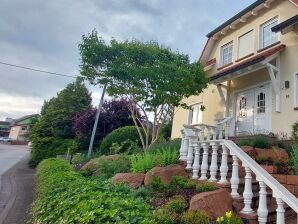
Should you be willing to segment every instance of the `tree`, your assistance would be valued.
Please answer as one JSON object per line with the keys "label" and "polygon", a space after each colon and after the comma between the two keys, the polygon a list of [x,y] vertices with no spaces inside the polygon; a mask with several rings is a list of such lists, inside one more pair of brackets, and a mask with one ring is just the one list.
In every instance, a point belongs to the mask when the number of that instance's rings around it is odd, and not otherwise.
{"label": "tree", "polygon": [[[89,92],[83,82],[83,80],[78,78],[75,82],[68,84],[65,89],[58,93],[56,97],[51,98],[49,101],[45,101],[41,111],[41,115],[34,124],[29,134],[29,138],[32,142],[32,147],[30,163],[33,166],[37,165],[41,160],[50,156],[55,156],[54,150],[61,148],[57,152],[61,153],[67,145],[72,147],[73,143],[66,144],[66,139],[70,139],[74,137],[74,133],[72,131],[72,119],[75,114],[90,109],[92,100]],[[58,146],[64,143],[65,147],[60,147]]]}
{"label": "tree", "polygon": [[[95,141],[98,144],[100,140],[101,140],[108,134],[114,130],[120,127],[135,125],[131,117],[130,112],[127,107],[128,101],[124,99],[118,100],[104,101],[102,109],[99,119],[99,122],[97,127]],[[80,141],[85,143],[86,146],[90,138],[95,118],[96,112],[96,108],[92,108],[85,111],[77,113],[72,120],[72,128],[73,132]],[[139,118],[141,116],[138,114]]]}
{"label": "tree", "polygon": [[[202,65],[196,62],[191,64],[188,56],[177,52],[173,52],[168,48],[163,47],[155,42],[148,42],[144,43],[137,41],[129,41],[119,42],[113,39],[108,43],[98,36],[95,30],[87,35],[83,35],[81,44],[79,46],[81,57],[81,75],[87,78],[92,84],[99,85],[107,85],[107,91],[110,96],[117,97],[125,97],[129,102],[128,107],[139,133],[143,148],[146,149],[158,139],[160,129],[168,118],[169,113],[176,107],[180,106],[187,107],[183,100],[186,97],[200,94],[207,84],[207,80]],[[137,108],[141,111],[141,115],[145,117],[142,122],[136,113]],[[141,129],[144,129],[145,137],[142,136]],[[149,143],[150,134],[152,137]]]}

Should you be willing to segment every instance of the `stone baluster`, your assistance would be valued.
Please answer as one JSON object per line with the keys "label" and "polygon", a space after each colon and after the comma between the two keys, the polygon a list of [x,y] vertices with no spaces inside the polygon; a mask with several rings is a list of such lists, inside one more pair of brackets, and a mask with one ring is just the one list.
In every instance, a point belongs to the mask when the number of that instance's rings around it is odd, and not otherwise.
{"label": "stone baluster", "polygon": [[259,180],[258,179],[260,188],[259,195],[259,204],[257,212],[258,216],[258,220],[260,224],[265,224],[267,221],[268,212],[267,205],[267,198],[266,185],[263,181]]}
{"label": "stone baluster", "polygon": [[212,148],[212,155],[210,169],[210,176],[209,181],[214,181],[218,180],[216,178],[217,171],[218,169],[217,162],[217,158],[218,144],[219,143],[215,142],[211,144]]}
{"label": "stone baluster", "polygon": [[217,132],[216,128],[213,128],[213,140],[216,140],[217,136]]}
{"label": "stone baluster", "polygon": [[222,144],[222,154],[220,170],[220,174],[221,178],[219,182],[220,184],[224,184],[228,183],[228,182],[226,178],[228,173],[228,150],[225,144]]}
{"label": "stone baluster", "polygon": [[282,198],[276,197],[277,208],[276,210],[277,214],[277,218],[276,223],[281,224],[285,224],[285,216],[284,201],[283,202]]}
{"label": "stone baluster", "polygon": [[204,138],[205,126],[202,126],[200,130],[200,141],[201,143],[204,142]]}
{"label": "stone baluster", "polygon": [[209,127],[207,127],[207,141],[210,141],[211,137],[211,128]]}
{"label": "stone baluster", "polygon": [[201,143],[201,144],[203,148],[203,155],[201,167],[201,175],[200,180],[207,180],[208,163],[208,154],[209,144],[208,142],[205,142]]}
{"label": "stone baluster", "polygon": [[194,158],[194,147],[195,147],[198,140],[198,129],[194,128],[190,128],[189,131],[189,144],[187,158],[187,164],[186,169],[192,169],[192,166]]}
{"label": "stone baluster", "polygon": [[185,151],[185,136],[184,129],[182,129],[181,132],[181,137],[182,135],[180,150],[180,155],[179,160],[184,161],[187,155],[187,148]]}
{"label": "stone baluster", "polygon": [[195,152],[194,162],[193,165],[193,174],[192,178],[194,179],[198,179],[199,178],[198,174],[200,169],[200,151],[201,147],[199,142],[198,144],[198,141],[197,141],[194,146]]}
{"label": "stone baluster", "polygon": [[229,120],[226,124],[225,129],[225,139],[228,140],[229,136]]}
{"label": "stone baluster", "polygon": [[232,155],[233,160],[232,169],[231,186],[232,192],[231,190],[231,195],[234,199],[235,198],[239,197],[238,189],[239,183],[239,166],[238,159],[236,155]]}
{"label": "stone baluster", "polygon": [[244,165],[246,174],[245,179],[245,183],[243,195],[244,203],[244,207],[241,212],[245,214],[249,214],[253,213],[253,209],[251,207],[253,195],[252,188],[252,177],[250,168],[246,165]]}

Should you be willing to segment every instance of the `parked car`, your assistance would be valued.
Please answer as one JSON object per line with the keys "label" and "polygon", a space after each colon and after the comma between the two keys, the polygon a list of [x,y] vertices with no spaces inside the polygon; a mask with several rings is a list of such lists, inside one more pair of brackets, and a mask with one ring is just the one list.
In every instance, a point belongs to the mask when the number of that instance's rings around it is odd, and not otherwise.
{"label": "parked car", "polygon": [[0,137],[0,142],[6,143],[10,143],[14,140],[8,137]]}

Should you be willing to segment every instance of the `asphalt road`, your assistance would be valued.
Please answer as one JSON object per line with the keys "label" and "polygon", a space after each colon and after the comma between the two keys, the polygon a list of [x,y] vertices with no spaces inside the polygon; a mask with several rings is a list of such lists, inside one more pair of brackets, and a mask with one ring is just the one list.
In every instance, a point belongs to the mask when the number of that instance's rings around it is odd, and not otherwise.
{"label": "asphalt road", "polygon": [[2,175],[8,170],[12,167],[23,158],[28,155],[29,155],[29,147],[27,146],[18,146],[14,145],[2,144],[0,142],[0,176]]}

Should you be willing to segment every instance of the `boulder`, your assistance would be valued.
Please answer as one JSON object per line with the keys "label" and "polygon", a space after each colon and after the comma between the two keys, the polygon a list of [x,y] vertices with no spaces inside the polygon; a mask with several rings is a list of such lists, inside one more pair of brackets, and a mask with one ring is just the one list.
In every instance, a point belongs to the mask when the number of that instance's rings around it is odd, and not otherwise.
{"label": "boulder", "polygon": [[115,185],[115,183],[123,183],[128,185],[135,189],[140,187],[142,186],[144,182],[145,174],[141,173],[117,173],[112,179],[112,181]]}
{"label": "boulder", "polygon": [[218,190],[201,193],[196,195],[192,197],[190,201],[190,205],[189,209],[192,210],[202,210],[206,212],[212,219],[216,219],[218,217],[222,216],[228,211],[232,211],[232,199],[230,194],[227,190],[223,189],[218,189]]}
{"label": "boulder", "polygon": [[287,162],[285,161],[289,160],[289,156],[285,149],[281,149],[281,148],[273,150],[274,149],[264,149],[256,148],[256,153],[258,157],[267,159],[268,160],[274,161],[276,160],[282,162]]}
{"label": "boulder", "polygon": [[188,175],[183,166],[176,164],[175,165],[171,165],[164,167],[155,167],[146,173],[145,179],[144,182],[146,186],[151,184],[152,181],[154,177],[158,177],[161,179],[162,183],[167,184],[170,182],[172,176],[179,176],[188,177]]}
{"label": "boulder", "polygon": [[241,149],[251,157],[254,158],[256,157],[256,150],[251,146],[241,146]]}

